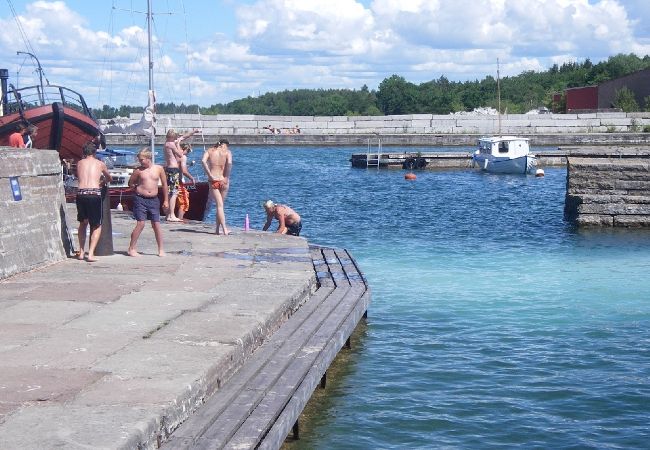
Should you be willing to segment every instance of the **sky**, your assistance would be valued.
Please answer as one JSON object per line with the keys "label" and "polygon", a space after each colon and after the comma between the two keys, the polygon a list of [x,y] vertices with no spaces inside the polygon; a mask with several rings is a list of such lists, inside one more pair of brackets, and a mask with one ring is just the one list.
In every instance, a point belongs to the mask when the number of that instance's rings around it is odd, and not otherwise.
{"label": "sky", "polygon": [[[382,80],[395,74],[417,84],[443,76],[452,81],[478,80],[496,75],[498,58],[501,76],[513,76],[525,71],[546,71],[554,64],[590,59],[594,64],[620,53],[642,56],[650,54],[650,0],[152,0],[154,85],[158,101],[207,106],[271,92],[298,89],[377,89]],[[81,92],[91,107],[146,104],[148,83],[146,0],[0,0],[0,67],[9,69],[10,83],[21,87],[35,84],[38,80],[32,58],[15,52],[27,51],[38,56],[48,81]]]}

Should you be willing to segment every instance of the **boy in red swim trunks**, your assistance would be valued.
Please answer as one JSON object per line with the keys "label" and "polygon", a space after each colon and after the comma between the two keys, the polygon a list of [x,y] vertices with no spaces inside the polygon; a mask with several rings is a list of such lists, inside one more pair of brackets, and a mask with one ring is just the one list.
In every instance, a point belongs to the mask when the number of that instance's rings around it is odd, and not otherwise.
{"label": "boy in red swim trunks", "polygon": [[228,147],[229,143],[226,139],[220,139],[218,143],[206,150],[202,158],[202,163],[204,170],[207,174],[210,185],[210,193],[215,201],[217,210],[216,235],[220,234],[220,225],[224,234],[228,236],[229,232],[226,225],[226,221],[224,209],[224,203],[228,193],[230,175],[233,163],[231,152]]}
{"label": "boy in red swim trunks", "polygon": [[177,217],[182,220],[183,220],[185,214],[189,209],[190,204],[189,193],[186,187],[185,178],[186,176],[195,185],[195,179],[190,173],[187,166],[187,156],[191,151],[192,149],[190,145],[186,143],[181,143],[180,146],[183,156],[179,159],[181,174],[181,180],[178,197],[178,212]]}

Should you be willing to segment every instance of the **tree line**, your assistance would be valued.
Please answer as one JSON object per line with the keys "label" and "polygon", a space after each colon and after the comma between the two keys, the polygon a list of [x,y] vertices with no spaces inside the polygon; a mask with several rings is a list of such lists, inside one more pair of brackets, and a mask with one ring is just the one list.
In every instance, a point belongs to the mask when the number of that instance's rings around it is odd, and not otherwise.
{"label": "tree line", "polygon": [[[240,99],[224,104],[215,104],[208,107],[169,103],[157,103],[156,112],[163,114],[181,113],[214,115],[219,114],[242,114],[300,116],[340,116],[410,114],[422,113],[441,114],[472,110],[479,107],[497,107],[497,79],[489,74],[482,80],[458,82],[448,80],[445,76],[418,84],[410,82],[400,75],[392,75],[381,82],[376,90],[371,90],[365,85],[358,89],[306,89],[288,90]],[[568,88],[595,85],[650,67],[650,56],[639,57],[633,54],[617,54],[595,65],[588,58],[582,62],[568,62],[561,65],[554,64],[549,70],[540,72],[526,71],[511,77],[504,77],[500,80],[501,112],[524,113],[534,108],[543,106],[553,109],[553,94]],[[100,109],[93,109],[94,117],[107,119],[142,112],[144,107],[123,105],[118,108],[105,105]],[[650,98],[642,105],[638,105],[629,91],[622,89],[617,98],[617,106],[626,111],[643,109],[650,110]]]}

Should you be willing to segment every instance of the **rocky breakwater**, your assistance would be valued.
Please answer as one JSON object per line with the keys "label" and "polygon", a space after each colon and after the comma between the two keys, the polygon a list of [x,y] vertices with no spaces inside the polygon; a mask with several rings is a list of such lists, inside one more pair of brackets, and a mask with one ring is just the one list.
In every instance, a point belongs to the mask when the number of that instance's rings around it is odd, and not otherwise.
{"label": "rocky breakwater", "polygon": [[567,157],[567,185],[564,214],[566,219],[582,227],[598,226],[613,227],[650,227],[650,149],[639,149],[635,157],[623,158],[599,158]]}

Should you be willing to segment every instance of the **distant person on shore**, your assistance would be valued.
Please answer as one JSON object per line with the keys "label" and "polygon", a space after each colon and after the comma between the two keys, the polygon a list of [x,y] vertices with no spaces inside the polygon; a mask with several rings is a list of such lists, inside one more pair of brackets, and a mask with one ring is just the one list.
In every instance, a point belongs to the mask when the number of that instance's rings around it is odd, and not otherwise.
{"label": "distant person on shore", "polygon": [[220,234],[220,225],[225,236],[229,234],[226,224],[224,205],[229,189],[229,181],[233,163],[228,140],[224,139],[220,139],[217,144],[207,149],[202,158],[202,163],[204,170],[208,177],[210,185],[210,193],[215,201],[217,210],[216,213],[216,235]]}
{"label": "distant person on shore", "polygon": [[74,175],[72,168],[72,161],[73,160],[64,158],[62,161],[62,170],[64,178],[64,180],[67,176],[71,176]]}
{"label": "distant person on shore", "polygon": [[185,177],[190,180],[192,184],[195,184],[195,180],[188,170],[187,161],[187,156],[192,150],[190,144],[185,143],[181,143],[180,146],[183,155],[180,161],[181,177],[181,182],[178,197],[178,213],[177,217],[181,220],[183,220],[185,214],[189,209],[190,204],[189,193],[185,185]]}
{"label": "distant person on shore", "polygon": [[106,142],[105,137],[104,135],[100,133],[94,137],[92,141],[95,146],[97,150],[101,151],[106,149]]}
{"label": "distant person on shore", "polygon": [[276,134],[276,130],[270,123],[269,125],[262,128],[267,130],[272,134]]}
{"label": "distant person on shore", "polygon": [[9,146],[16,148],[25,148],[24,136],[27,132],[27,126],[23,123],[19,123],[16,127],[16,131],[9,136]]}
{"label": "distant person on shore", "polygon": [[295,125],[295,126],[292,131],[292,134],[300,134],[301,132],[301,131],[298,125]]}
{"label": "distant person on shore", "polygon": [[270,200],[267,200],[263,205],[267,215],[267,219],[262,231],[265,231],[269,228],[274,218],[278,220],[279,224],[276,233],[287,234],[294,236],[299,236],[302,226],[301,218],[293,209],[286,205],[281,204],[277,204]]}
{"label": "distant person on shore", "polygon": [[35,139],[37,135],[38,129],[35,125],[28,125],[27,128],[25,135],[23,137],[26,149],[27,148],[33,148],[34,143],[34,139]]}
{"label": "distant person on shore", "polygon": [[94,253],[101,233],[102,217],[102,200],[100,183],[103,175],[105,182],[110,182],[112,178],[104,162],[95,157],[96,149],[92,143],[87,143],[83,149],[84,158],[77,163],[78,190],[76,195],[77,217],[79,224],[78,230],[79,250],[78,260],[84,260],[87,229],[90,224],[90,240],[87,258],[87,262],[96,262]]}
{"label": "distant person on shore", "polygon": [[180,220],[175,214],[176,203],[180,186],[180,169],[179,162],[183,155],[179,145],[185,139],[197,133],[196,129],[181,136],[173,129],[169,129],[166,135],[166,141],[164,145],[165,173],[170,196],[169,203],[169,210],[165,219],[170,222],[179,222]]}
{"label": "distant person on shore", "polygon": [[148,148],[143,148],[137,156],[141,166],[133,171],[128,183],[129,187],[135,190],[133,198],[133,215],[137,222],[132,232],[127,254],[134,257],[140,256],[136,249],[137,241],[145,225],[145,220],[150,220],[158,248],[158,256],[164,257],[162,232],[160,224],[160,202],[158,198],[158,183],[162,183],[163,195],[163,211],[169,207],[167,181],[163,167],[154,164],[152,160],[152,151]]}

